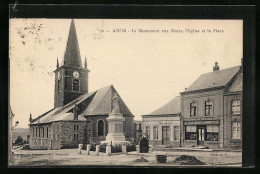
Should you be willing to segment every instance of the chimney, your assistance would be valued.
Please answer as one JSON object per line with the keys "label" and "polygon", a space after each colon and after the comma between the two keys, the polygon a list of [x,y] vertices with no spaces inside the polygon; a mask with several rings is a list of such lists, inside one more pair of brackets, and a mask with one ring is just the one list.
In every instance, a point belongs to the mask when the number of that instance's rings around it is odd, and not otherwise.
{"label": "chimney", "polygon": [[215,66],[213,67],[213,71],[215,71],[219,70],[218,62],[215,62]]}
{"label": "chimney", "polygon": [[75,107],[73,109],[74,118],[73,119],[74,121],[78,121],[78,108],[75,104]]}
{"label": "chimney", "polygon": [[32,114],[30,112],[29,122],[31,123],[33,119],[32,118]]}

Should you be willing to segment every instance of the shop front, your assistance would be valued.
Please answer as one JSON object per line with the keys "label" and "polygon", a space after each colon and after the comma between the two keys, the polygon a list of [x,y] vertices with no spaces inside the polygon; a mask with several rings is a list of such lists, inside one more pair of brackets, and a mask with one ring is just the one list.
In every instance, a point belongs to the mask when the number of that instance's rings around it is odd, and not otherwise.
{"label": "shop front", "polygon": [[219,148],[220,143],[219,138],[220,140],[220,128],[219,130],[220,121],[218,120],[201,120],[199,121],[185,121],[183,122],[184,134],[184,147],[196,147],[215,148]]}

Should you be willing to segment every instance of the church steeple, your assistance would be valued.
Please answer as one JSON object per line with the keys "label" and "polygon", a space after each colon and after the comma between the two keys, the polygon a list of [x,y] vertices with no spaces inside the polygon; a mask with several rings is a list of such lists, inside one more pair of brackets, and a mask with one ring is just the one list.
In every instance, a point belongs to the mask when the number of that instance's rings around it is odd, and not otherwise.
{"label": "church steeple", "polygon": [[82,67],[82,63],[79,48],[74,20],[71,21],[71,22],[67,45],[63,60],[61,61],[59,65],[59,61],[57,57],[57,69],[54,71],[55,75],[55,88],[54,103],[54,107],[57,108],[65,105],[76,99],[79,96],[83,94],[88,93],[88,75],[89,71],[87,68],[87,62],[85,57],[85,60],[84,67]]}
{"label": "church steeple", "polygon": [[64,57],[63,62],[65,66],[77,67],[82,68],[82,65],[80,53],[78,41],[76,31],[74,20],[72,19],[70,27],[69,35],[68,37],[66,49]]}

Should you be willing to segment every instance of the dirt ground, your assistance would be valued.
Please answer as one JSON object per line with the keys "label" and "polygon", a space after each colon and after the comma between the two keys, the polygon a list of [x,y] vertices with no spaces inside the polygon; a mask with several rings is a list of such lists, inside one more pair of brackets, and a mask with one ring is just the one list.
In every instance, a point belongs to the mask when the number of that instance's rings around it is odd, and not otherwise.
{"label": "dirt ground", "polygon": [[[173,162],[178,156],[184,155],[195,156],[197,159],[206,164],[205,167],[216,166],[222,167],[226,166],[239,167],[242,165],[242,152],[225,152],[221,151],[217,152],[199,151],[169,151],[171,152],[163,151],[155,151],[151,153],[142,153],[130,152],[127,154],[118,153],[114,153],[110,156],[108,156],[104,153],[99,152],[99,156],[95,156],[95,152],[91,152],[88,156],[84,149],[81,154],[78,154],[78,149],[64,149],[60,150],[13,150],[14,154],[9,161],[10,167],[23,166],[87,166],[101,166],[99,165],[108,166],[179,166]],[[157,163],[155,155],[159,154],[163,154],[167,155],[167,163]],[[133,162],[142,157],[149,161],[147,162]]]}

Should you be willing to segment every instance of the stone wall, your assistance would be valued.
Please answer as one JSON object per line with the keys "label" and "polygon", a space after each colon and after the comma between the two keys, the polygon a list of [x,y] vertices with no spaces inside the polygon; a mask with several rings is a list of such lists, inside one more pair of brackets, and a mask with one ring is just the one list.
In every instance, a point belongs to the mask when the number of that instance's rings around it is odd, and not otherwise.
{"label": "stone wall", "polygon": [[[60,143],[60,148],[69,148],[78,147],[78,144],[83,144],[84,142],[84,137],[85,135],[84,130],[86,126],[86,122],[84,121],[62,121],[64,122],[59,122],[60,126],[59,124],[60,129],[58,129],[58,139]],[[75,131],[74,129],[74,125],[76,129]]]}
{"label": "stone wall", "polygon": [[[50,149],[51,147],[52,134],[51,127],[52,127],[51,123],[47,124],[31,125],[29,128],[29,135],[30,133],[29,145],[31,149]],[[48,129],[48,133],[47,131]]]}
{"label": "stone wall", "polygon": [[[31,125],[29,129],[30,137],[30,139],[29,144],[31,149],[51,149],[70,148],[77,147],[78,145],[79,144],[84,143],[85,134],[84,131],[86,126],[86,122],[84,121],[62,121],[58,122],[55,122],[47,124]],[[74,130],[74,125],[79,125],[78,126],[78,131],[76,126],[76,130]],[[48,137],[47,134],[47,126],[48,128]],[[36,128],[37,130],[37,137],[36,134]],[[43,132],[43,128],[44,130],[44,135]],[[74,134],[75,136],[75,141],[74,138]],[[39,131],[40,129],[40,133],[39,135]]]}

